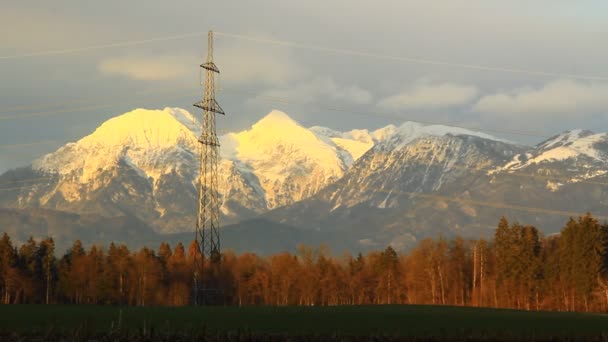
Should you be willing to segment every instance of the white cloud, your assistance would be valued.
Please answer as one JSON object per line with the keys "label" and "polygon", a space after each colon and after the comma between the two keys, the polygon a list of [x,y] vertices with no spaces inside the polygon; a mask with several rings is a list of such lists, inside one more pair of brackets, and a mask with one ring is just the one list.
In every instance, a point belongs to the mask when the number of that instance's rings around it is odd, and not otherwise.
{"label": "white cloud", "polygon": [[386,109],[395,110],[422,109],[436,109],[457,106],[466,104],[470,102],[477,96],[478,92],[477,87],[473,86],[448,83],[432,84],[422,83],[404,90],[400,93],[382,99],[378,102],[378,106]]}
{"label": "white cloud", "polygon": [[196,64],[196,60],[193,56],[185,55],[158,55],[154,56],[128,56],[105,59],[99,65],[99,70],[105,74],[112,74],[124,76],[137,80],[154,81],[178,79],[192,74],[194,70],[192,66]]}
{"label": "white cloud", "polygon": [[559,80],[547,84],[539,88],[526,87],[507,92],[484,96],[474,105],[474,111],[493,114],[529,114],[544,115],[553,117],[575,114],[579,116],[596,114],[602,112],[608,112],[608,83],[585,83],[568,80]]}
{"label": "white cloud", "polygon": [[321,101],[333,101],[349,103],[360,105],[368,104],[372,102],[373,97],[370,92],[356,85],[344,86],[338,84],[332,79],[328,77],[319,77],[307,81],[301,82],[291,86],[282,88],[266,90],[257,95],[252,101],[264,101],[265,99],[276,100],[293,101],[299,104],[306,104],[315,103]]}

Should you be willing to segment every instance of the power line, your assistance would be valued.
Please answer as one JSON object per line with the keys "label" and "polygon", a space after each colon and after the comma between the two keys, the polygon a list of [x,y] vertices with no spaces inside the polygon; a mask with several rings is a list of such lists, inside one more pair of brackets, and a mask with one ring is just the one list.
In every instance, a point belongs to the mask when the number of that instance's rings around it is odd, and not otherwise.
{"label": "power line", "polygon": [[[94,110],[98,109],[109,108],[117,105],[117,102],[109,103],[105,102],[105,103],[95,105],[51,110],[47,111],[27,113],[23,113],[14,115],[4,116],[0,116],[0,120],[22,119],[36,117],[40,117],[58,114],[72,113],[77,112]],[[169,100],[183,98],[188,97],[191,95],[182,93],[179,95],[164,98],[164,100]],[[122,99],[120,103],[128,103],[130,99]],[[158,97],[158,94],[154,95]],[[146,96],[142,98],[150,97]]]}
{"label": "power line", "polygon": [[[450,122],[436,122],[416,120],[415,122],[426,124],[439,124],[467,129],[511,134],[515,134],[547,138],[548,135],[535,134],[534,132],[526,131],[503,130],[480,127],[472,127],[460,125],[456,125]],[[57,114],[75,112],[109,107],[114,105],[114,103],[105,103],[100,105],[73,108],[34,113],[26,113],[19,116],[6,117],[0,117],[0,120],[4,119],[34,117]],[[396,115],[379,114],[374,115],[364,112],[357,112],[342,108],[318,105],[317,108],[370,117],[379,117],[403,120],[406,118]],[[570,178],[555,176],[532,175],[506,171],[511,175],[525,177],[572,181]],[[36,142],[17,144],[0,145],[0,148],[5,148],[24,147],[56,142],[59,140],[44,140]],[[258,99],[287,104],[298,104],[283,98],[263,96],[258,96]],[[603,182],[596,182],[585,180],[578,180],[578,182],[602,185],[607,185]],[[496,171],[491,169],[486,170],[477,170],[484,172]],[[187,95],[179,95],[171,98],[181,98]],[[586,138],[581,138],[577,141],[584,141]],[[143,94],[151,93],[151,91],[142,92]],[[254,94],[256,92],[243,92]],[[222,133],[227,132],[221,129]]]}
{"label": "power line", "polygon": [[38,177],[40,178],[35,178],[20,180],[4,182],[0,182],[0,185],[13,184],[24,183],[37,181],[42,180],[54,179],[56,177]]}
{"label": "power line", "polygon": [[[258,99],[266,102],[296,105],[304,105],[321,109],[368,117],[375,117],[389,119],[408,120],[400,115],[387,113],[371,114],[369,112],[355,111],[343,108],[326,106],[313,104],[297,103],[285,98],[272,97],[268,96],[257,96]],[[421,120],[409,120],[409,121],[423,124],[434,125],[442,125],[470,130],[495,133],[500,133],[510,135],[516,135],[532,137],[537,137],[543,139],[551,138],[556,135],[543,134],[540,132],[517,130],[500,129],[477,126],[473,127],[472,126],[460,125],[452,122],[448,122]],[[0,120],[19,119],[69,113],[113,107],[117,103],[104,103],[104,104],[40,112],[28,113],[10,116],[0,116]],[[0,145],[0,147],[7,147],[26,146],[29,144],[18,144],[14,145]],[[177,95],[166,99],[173,99],[186,97],[189,95]],[[46,140],[32,143],[30,144],[41,144],[47,142],[56,142],[56,140],[51,141]],[[583,138],[579,138],[578,141],[594,141],[593,139]],[[233,92],[229,91],[228,93],[246,93],[255,94],[255,92]]]}
{"label": "power line", "polygon": [[[534,137],[547,138],[551,136],[546,133],[535,131],[513,130],[483,127],[476,126],[476,127],[467,126],[452,122],[447,122],[424,120],[409,120],[401,115],[393,113],[372,113],[368,111],[356,111],[349,109],[332,106],[327,106],[319,104],[298,103],[287,98],[259,95],[255,92],[249,91],[224,91],[224,93],[235,94],[250,94],[255,96],[255,98],[263,102],[313,107],[318,109],[339,112],[361,116],[375,118],[393,119],[409,121],[432,125],[443,125],[460,128],[496,133]],[[25,113],[7,116],[0,116],[0,120],[21,119],[25,118],[46,116],[51,115],[106,108],[116,105],[116,103],[109,103],[105,102],[97,105],[52,110],[40,112]],[[167,98],[168,99],[174,99],[189,96],[185,94]],[[82,101],[89,101],[94,98],[82,99]],[[145,95],[143,98],[149,97]]]}
{"label": "power line", "polygon": [[[97,100],[116,100],[116,95],[106,95],[108,96],[83,97],[66,101],[60,101],[43,104],[17,106],[9,108],[1,108],[0,113],[10,113],[18,111],[61,106],[68,104],[86,103]],[[169,88],[163,88],[143,90],[134,92],[129,96],[121,97],[121,99],[126,100],[134,98],[131,95],[143,95],[147,96],[160,93],[171,94],[176,93],[176,89],[187,90],[192,90],[194,86],[173,86]],[[167,90],[171,90],[171,92],[166,92]]]}
{"label": "power line", "polygon": [[[551,72],[538,70],[524,69],[512,67],[501,67],[444,61],[421,58],[388,55],[373,52],[323,46],[290,41],[265,38],[233,33],[223,32],[214,32],[218,35],[226,37],[260,43],[326,52],[393,61],[398,62],[430,65],[468,69],[472,70],[502,72],[507,73],[526,74],[536,76],[566,78],[586,80],[608,81],[608,76],[597,76]],[[59,55],[111,48],[132,46],[150,43],[182,39],[203,36],[207,32],[193,32],[176,35],[166,36],[140,40],[126,41],[57,50],[50,50],[11,55],[0,56],[0,60],[7,60],[42,56]]]}
{"label": "power line", "polygon": [[[378,192],[391,193],[401,195],[405,195],[433,199],[440,201],[444,201],[470,204],[478,206],[489,207],[497,209],[506,209],[551,215],[570,217],[575,217],[583,215],[585,214],[583,213],[550,209],[524,206],[500,202],[491,202],[460,198],[440,195],[415,192],[405,192],[381,189],[374,189]],[[608,220],[608,216],[593,216],[599,219]]]}
{"label": "power line", "polygon": [[54,110],[22,114],[9,116],[0,116],[0,120],[18,119],[22,119],[36,117],[48,116],[48,115],[68,113],[87,111],[92,110],[106,108],[116,105],[112,103],[107,103],[105,104],[90,106],[86,106],[73,108]]}
{"label": "power line", "polygon": [[[507,209],[552,215],[557,215],[569,217],[581,215],[580,213],[574,212],[533,207],[523,206],[499,202],[491,202],[467,199],[417,192],[407,192],[383,189],[381,188],[370,188],[374,191],[388,193],[412,196],[445,201],[461,203],[466,203],[474,205],[499,209]],[[505,170],[501,175],[536,178],[566,180],[571,181],[571,179],[558,176],[538,175],[509,172]],[[496,171],[496,169],[488,168],[472,168],[467,166],[453,165],[452,168],[464,169],[470,171],[477,171],[481,173],[492,171]],[[20,190],[36,187],[37,184],[19,187],[5,188],[0,188],[0,191]],[[577,180],[577,183],[586,183],[598,185],[608,185],[608,183],[595,181],[583,180]],[[605,219],[602,215],[599,219]],[[45,176],[39,179],[46,179]],[[22,182],[30,181],[29,179]],[[12,183],[8,181],[6,184]],[[432,165],[431,163],[425,165]]]}
{"label": "power line", "polygon": [[[579,179],[562,176],[557,176],[525,173],[492,167],[473,167],[466,165],[450,165],[449,168],[471,171],[470,173],[478,173],[490,176],[495,175],[534,178],[541,179],[562,181],[572,183],[581,183],[597,185],[608,186],[608,182],[596,181],[585,179]],[[441,166],[441,164],[432,161],[432,162],[420,165],[427,166],[432,166],[434,165]],[[389,155],[389,152],[376,152],[376,155]],[[600,177],[607,174],[599,174],[594,177]]]}
{"label": "power line", "polygon": [[[531,137],[535,137],[543,139],[548,139],[556,136],[559,134],[550,134],[546,132],[521,130],[503,129],[488,127],[464,125],[452,122],[443,121],[436,121],[412,119],[408,119],[396,113],[377,113],[369,111],[356,111],[344,108],[330,106],[326,106],[318,104],[298,103],[290,101],[289,99],[269,96],[259,96],[258,98],[263,102],[284,104],[311,107],[319,109],[345,113],[365,117],[391,119],[401,120],[401,124],[405,121],[413,122],[428,125],[439,125],[465,129],[473,131],[499,133],[510,135],[515,135]],[[577,141],[596,141],[592,138],[582,137],[584,138],[578,138]]]}
{"label": "power line", "polygon": [[7,191],[18,190],[32,188],[36,186],[37,185],[28,185],[30,186],[20,187],[4,188],[0,188],[0,191]]}
{"label": "power line", "polygon": [[12,144],[10,144],[0,145],[0,148],[7,148],[24,147],[38,145],[58,142],[58,140],[40,140],[42,141],[37,141],[28,143]]}
{"label": "power line", "polygon": [[[549,215],[568,217],[575,217],[584,215],[584,213],[569,211],[551,209],[518,205],[502,202],[496,202],[476,200],[450,196],[417,192],[399,191],[382,189],[380,188],[367,188],[377,192],[417,197],[434,200],[466,204],[497,209],[504,209]],[[36,187],[38,185],[31,185],[23,187],[0,188],[0,191],[22,190]],[[603,220],[608,220],[608,216],[593,216],[598,219]]]}
{"label": "power line", "polygon": [[[490,176],[489,172],[494,172],[494,174],[507,175],[517,177],[523,177],[540,179],[562,181],[569,183],[580,183],[597,185],[608,186],[608,182],[596,181],[585,179],[575,179],[563,176],[554,175],[531,174],[514,171],[507,169],[501,169],[494,167],[473,167],[466,165],[451,165],[450,168],[470,171],[472,173],[478,173]],[[52,142],[57,142],[57,140],[44,140],[44,141],[22,144],[4,145],[0,145],[0,148],[5,147],[11,147],[32,146]],[[421,165],[431,166],[436,165],[441,167],[441,163],[432,162]],[[237,132],[231,132],[221,129],[217,131],[222,134],[239,133]],[[388,155],[392,152],[386,152],[378,151],[375,155]],[[297,143],[301,145],[313,146],[313,144],[302,143]],[[375,145],[370,145],[369,150],[373,149]],[[341,148],[338,144],[332,141],[336,146]],[[596,177],[604,176],[602,175],[597,175]]]}
{"label": "power line", "polygon": [[470,130],[474,130],[497,133],[534,137],[547,138],[551,136],[544,132],[535,131],[513,130],[493,128],[481,127],[477,126],[473,127],[451,122],[447,122],[423,120],[413,119],[415,120],[409,120],[398,114],[394,113],[372,113],[369,111],[356,111],[344,108],[332,106],[326,106],[318,104],[297,103],[289,101],[288,99],[269,96],[257,96],[256,98],[274,103],[300,105],[319,109],[352,114],[359,116],[404,120],[423,124],[434,125],[443,125],[458,128],[462,128]]}
{"label": "power line", "polygon": [[[256,98],[263,102],[302,106],[313,107],[319,109],[366,117],[390,119],[403,121],[408,119],[402,115],[387,113],[378,113],[370,114],[370,112],[358,111],[332,106],[326,106],[319,104],[296,103],[290,99],[270,96],[258,96]],[[447,122],[424,120],[417,120],[410,120],[408,121],[431,125],[442,125],[476,131],[533,137],[537,137],[543,139],[547,139],[556,136],[555,134],[551,135],[543,132],[518,130],[502,129],[478,126],[463,125],[452,122]],[[97,105],[80,107],[21,114],[10,116],[0,116],[0,120],[19,119],[69,113],[113,107],[117,103],[104,103]],[[248,91],[227,91],[227,93],[236,94],[247,94],[256,95],[256,92]],[[158,92],[148,91],[139,93],[146,95],[141,98],[152,96],[158,96]],[[168,97],[167,99],[175,99],[189,96],[180,92],[180,95]],[[48,142],[55,142],[58,140],[43,140],[45,141],[34,142],[30,144],[36,145]],[[27,146],[28,144],[18,144],[14,145],[0,145],[0,147],[10,147]],[[579,141],[596,141],[592,138],[587,138],[583,137],[576,140]],[[92,98],[86,99],[91,100]]]}
{"label": "power line", "polygon": [[261,43],[326,52],[379,59],[400,62],[461,68],[485,71],[492,71],[510,73],[525,74],[539,76],[591,80],[608,81],[608,76],[595,76],[559,73],[507,67],[499,67],[452,62],[410,57],[400,56],[394,56],[370,52],[339,48],[300,43],[291,41],[273,39],[223,32],[215,32],[219,35],[232,38]]}
{"label": "power line", "polygon": [[193,32],[195,33],[190,33],[168,36],[146,39],[120,42],[72,48],[57,50],[51,50],[27,53],[11,55],[0,56],[0,60],[18,59],[22,58],[35,57],[76,53],[109,48],[122,47],[146,44],[148,43],[165,41],[176,40],[205,35],[207,32]]}

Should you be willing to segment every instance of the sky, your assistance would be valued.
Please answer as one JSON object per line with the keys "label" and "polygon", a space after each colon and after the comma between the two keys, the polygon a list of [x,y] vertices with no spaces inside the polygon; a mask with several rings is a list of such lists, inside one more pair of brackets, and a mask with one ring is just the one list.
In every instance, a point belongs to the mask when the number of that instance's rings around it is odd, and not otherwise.
{"label": "sky", "polygon": [[[300,1],[263,0],[259,1],[114,1],[55,0],[19,1],[7,0],[0,5],[0,171],[28,164],[31,160],[90,133],[105,120],[135,108],[181,107],[197,113],[192,104],[203,97],[198,66],[206,56],[206,30],[215,30],[215,61],[221,71],[216,97],[228,115],[217,118],[220,131],[244,130],[273,109],[281,109],[305,126],[320,125],[340,130],[359,128],[373,129],[410,120],[450,124],[479,129],[510,140],[532,145],[561,131],[578,128],[608,132],[608,1],[537,0],[365,1],[348,0]],[[120,44],[137,40],[140,44]],[[106,48],[80,49],[95,46]]]}

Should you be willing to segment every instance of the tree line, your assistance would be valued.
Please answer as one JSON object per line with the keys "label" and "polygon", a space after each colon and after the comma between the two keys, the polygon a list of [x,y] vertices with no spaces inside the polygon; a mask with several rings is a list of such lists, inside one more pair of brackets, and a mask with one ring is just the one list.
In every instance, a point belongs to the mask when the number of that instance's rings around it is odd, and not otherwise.
{"label": "tree line", "polygon": [[[589,311],[608,311],[608,225],[602,225],[590,214],[575,218],[571,218],[559,234],[544,237],[534,226],[509,223],[505,217],[500,219],[493,239],[466,240],[459,237],[447,239],[441,237],[424,239],[408,253],[398,253],[390,246],[384,250],[355,255],[332,256],[327,248],[299,246],[296,253],[280,253],[265,257],[250,253],[237,255],[229,251],[222,253],[220,264],[207,264],[203,272],[222,293],[222,302],[227,305],[302,305],[423,304],[498,307],[531,310]],[[189,305],[193,300],[193,273],[198,247],[194,241],[187,248],[179,242],[174,248],[163,242],[156,251],[145,247],[137,251],[131,251],[124,245],[110,244],[107,250],[92,245],[87,251],[79,240],[63,255],[56,258],[53,238],[37,241],[31,238],[19,247],[13,245],[9,236],[5,232],[0,240],[0,299],[3,304],[20,303],[51,303],[145,305]]]}

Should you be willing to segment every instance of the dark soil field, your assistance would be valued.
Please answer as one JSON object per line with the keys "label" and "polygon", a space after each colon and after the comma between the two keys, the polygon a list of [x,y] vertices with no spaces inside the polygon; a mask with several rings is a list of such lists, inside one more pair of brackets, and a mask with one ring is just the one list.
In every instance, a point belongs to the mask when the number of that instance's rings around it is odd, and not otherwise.
{"label": "dark soil field", "polygon": [[535,312],[473,308],[432,306],[349,306],[327,307],[132,307],[65,305],[0,305],[0,340],[26,341],[31,339],[58,340],[86,340],[144,340],[148,341],[191,340],[280,340],[289,337],[293,340],[366,340],[372,338],[378,340],[470,340],[549,340],[558,341],[587,340],[608,341],[608,315],[575,313]]}

